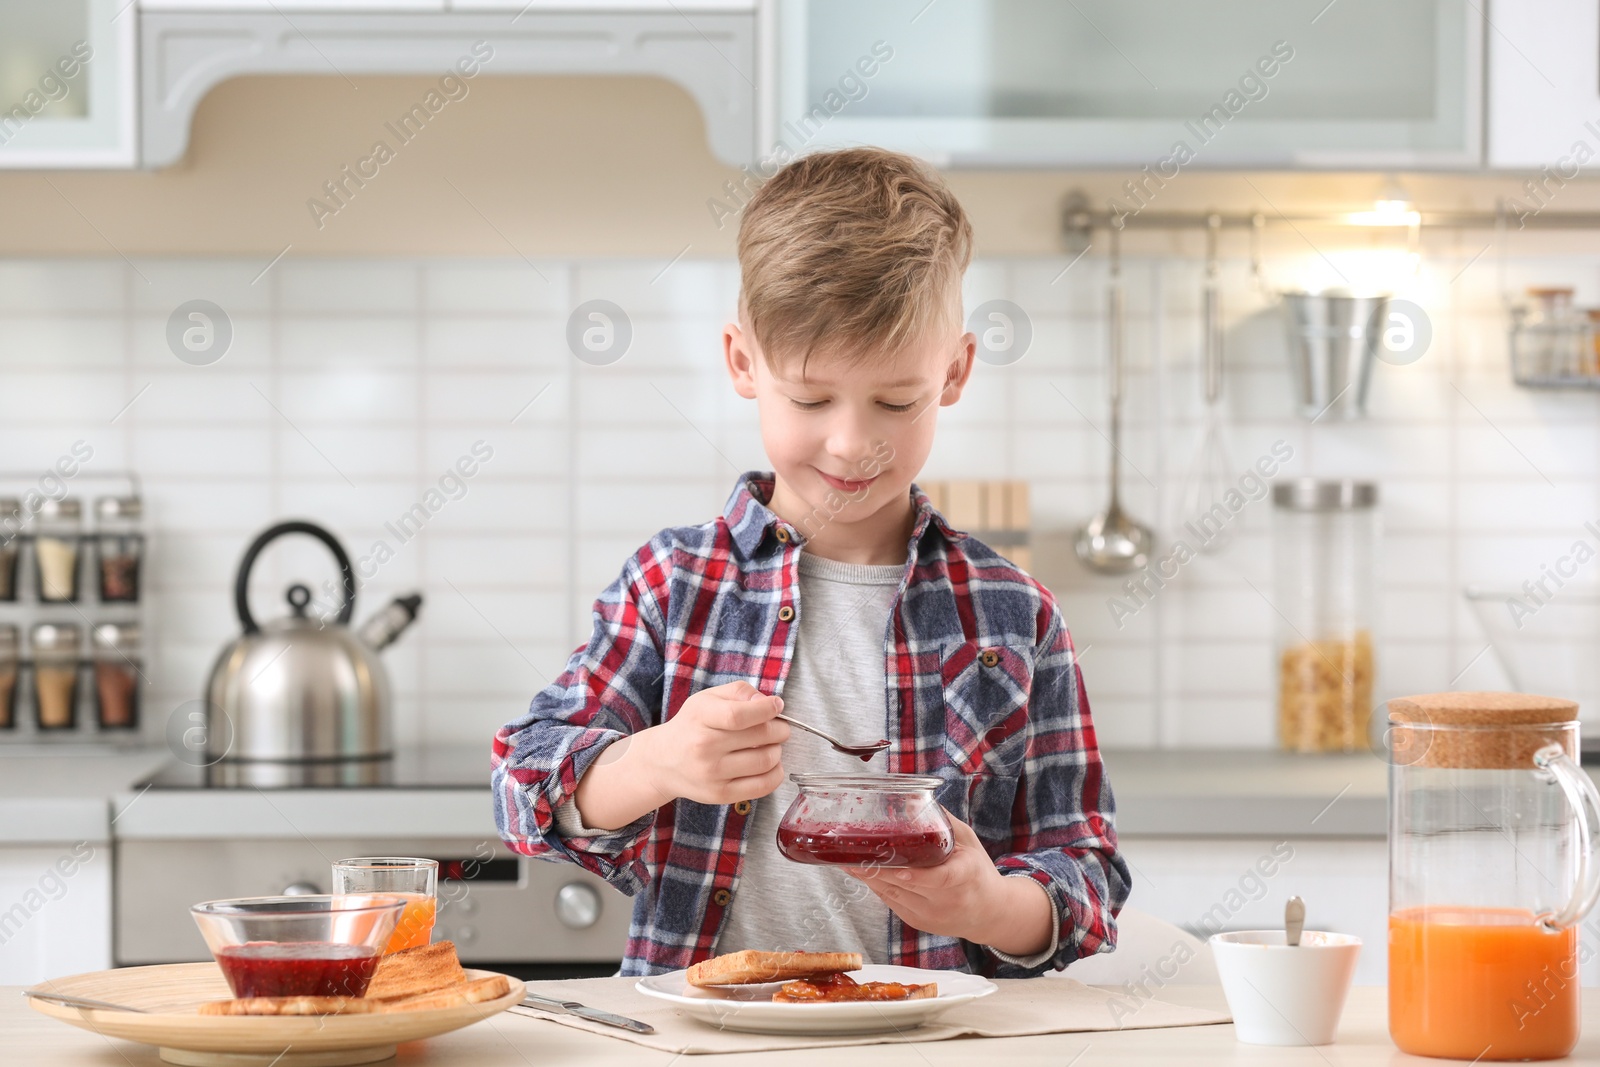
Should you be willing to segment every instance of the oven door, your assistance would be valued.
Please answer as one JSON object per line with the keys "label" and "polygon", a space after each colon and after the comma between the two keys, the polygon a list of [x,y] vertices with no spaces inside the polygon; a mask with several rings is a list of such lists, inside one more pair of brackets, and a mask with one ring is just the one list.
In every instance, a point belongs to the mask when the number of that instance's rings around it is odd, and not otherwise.
{"label": "oven door", "polygon": [[631,900],[595,877],[572,866],[533,860],[481,839],[386,839],[126,840],[117,843],[114,881],[115,959],[119,966],[207,960],[211,957],[188,910],[192,904],[209,899],[330,891],[330,863],[339,858],[366,855],[409,855],[440,860],[439,909],[434,938],[453,940],[464,964],[494,969],[543,974],[610,974],[620,965],[629,928]]}

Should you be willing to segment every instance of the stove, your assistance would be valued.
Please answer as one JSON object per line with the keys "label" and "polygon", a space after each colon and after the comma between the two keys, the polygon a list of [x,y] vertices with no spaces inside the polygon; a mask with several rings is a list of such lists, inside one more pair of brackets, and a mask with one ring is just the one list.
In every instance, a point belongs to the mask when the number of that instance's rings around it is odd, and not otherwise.
{"label": "stove", "polygon": [[401,855],[437,859],[441,865],[435,938],[454,941],[463,963],[526,978],[596,977],[616,973],[626,943],[632,902],[602,880],[571,864],[535,860],[513,852],[497,837],[490,819],[490,766],[486,744],[403,748],[387,759],[314,763],[220,763],[201,768],[175,760],[132,788],[140,798],[128,805],[115,841],[115,945],[118,966],[208,960],[210,956],[187,909],[202,900],[249,896],[329,892],[333,860],[359,855]]}
{"label": "stove", "polygon": [[175,760],[133,788],[167,789],[323,789],[327,788],[448,789],[488,789],[490,774],[489,753],[487,745],[444,745],[400,748],[390,757],[353,760],[288,762],[284,761],[221,762],[202,767]]}

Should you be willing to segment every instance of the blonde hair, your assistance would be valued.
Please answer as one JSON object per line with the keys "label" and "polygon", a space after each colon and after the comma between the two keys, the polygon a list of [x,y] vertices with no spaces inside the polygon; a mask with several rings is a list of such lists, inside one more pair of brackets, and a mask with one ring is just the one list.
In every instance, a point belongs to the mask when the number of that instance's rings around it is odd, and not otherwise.
{"label": "blonde hair", "polygon": [[738,237],[741,284],[740,311],[770,364],[798,353],[805,359],[818,350],[856,360],[896,353],[937,327],[960,326],[960,279],[972,257],[973,229],[959,202],[936,170],[909,156],[871,147],[810,154],[788,164],[762,185],[743,211]]}

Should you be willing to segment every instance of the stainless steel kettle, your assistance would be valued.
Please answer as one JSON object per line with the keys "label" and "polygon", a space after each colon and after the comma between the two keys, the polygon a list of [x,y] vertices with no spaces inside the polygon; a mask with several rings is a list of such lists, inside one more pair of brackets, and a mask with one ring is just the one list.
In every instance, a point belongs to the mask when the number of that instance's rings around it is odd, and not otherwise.
{"label": "stainless steel kettle", "polygon": [[[414,619],[421,604],[420,593],[396,599],[357,632],[349,628],[356,601],[355,577],[348,557],[338,540],[324,528],[302,520],[275,525],[256,537],[241,561],[235,584],[235,606],[243,631],[217,658],[207,686],[206,758],[208,762],[289,762],[374,760],[392,755],[390,693],[387,674],[377,653],[395,640]],[[286,595],[293,614],[258,626],[250,611],[247,597],[251,569],[262,550],[272,541],[287,534],[306,534],[321,540],[337,561],[343,584],[343,600],[336,619],[307,615],[312,593],[304,584],[290,585]]]}

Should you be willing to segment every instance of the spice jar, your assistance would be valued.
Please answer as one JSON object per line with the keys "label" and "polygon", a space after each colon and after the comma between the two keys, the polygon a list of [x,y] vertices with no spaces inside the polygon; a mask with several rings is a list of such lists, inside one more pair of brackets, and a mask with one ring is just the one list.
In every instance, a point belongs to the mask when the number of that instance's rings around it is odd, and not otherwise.
{"label": "spice jar", "polygon": [[98,726],[103,729],[136,728],[138,719],[138,688],[141,675],[140,632],[138,625],[129,623],[104,623],[95,626],[92,632],[93,662]]}
{"label": "spice jar", "polygon": [[790,776],[800,791],[784,815],[776,834],[779,851],[791,861],[810,864],[867,867],[930,867],[942,863],[953,850],[953,830],[934,793],[944,783],[938,777],[909,775],[846,775],[798,774]]}
{"label": "spice jar", "polygon": [[15,601],[17,597],[17,575],[21,541],[18,536],[22,522],[21,504],[17,498],[0,498],[0,601]]}
{"label": "spice jar", "polygon": [[78,554],[82,520],[81,503],[73,497],[59,500],[45,499],[40,506],[36,520],[34,550],[40,600],[54,602],[75,602],[78,598]]}
{"label": "spice jar", "polygon": [[16,625],[0,624],[0,729],[10,729],[16,727],[15,702],[19,664],[19,631]]}
{"label": "spice jar", "polygon": [[138,496],[124,497],[101,497],[96,502],[96,541],[100,600],[111,602],[133,602],[139,599],[139,582],[144,540],[139,525],[142,514],[142,502]]}
{"label": "spice jar", "polygon": [[1274,484],[1275,609],[1279,619],[1276,653],[1279,680],[1278,731],[1282,748],[1305,753],[1364,750],[1370,747],[1369,730],[1375,679],[1373,632],[1377,598],[1376,563],[1379,534],[1376,485],[1370,482],[1301,480]]}
{"label": "spice jar", "polygon": [[41,730],[61,730],[75,728],[81,633],[77,625],[42,623],[34,625],[29,634],[34,663],[33,673],[36,722]]}

